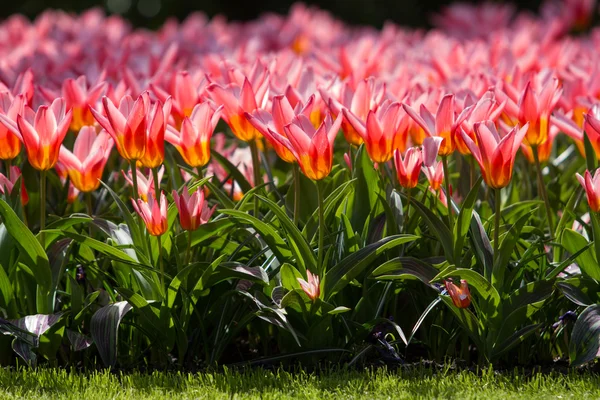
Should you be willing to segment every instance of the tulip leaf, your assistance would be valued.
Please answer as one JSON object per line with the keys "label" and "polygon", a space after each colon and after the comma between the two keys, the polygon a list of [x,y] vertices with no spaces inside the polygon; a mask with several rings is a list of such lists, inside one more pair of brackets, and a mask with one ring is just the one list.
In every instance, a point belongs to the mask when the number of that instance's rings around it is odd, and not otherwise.
{"label": "tulip leaf", "polygon": [[414,204],[416,210],[426,222],[429,227],[438,238],[443,248],[446,258],[450,264],[454,264],[454,245],[452,235],[449,228],[446,225],[435,213],[418,200],[416,200],[411,204]]}
{"label": "tulip leaf", "polygon": [[106,305],[100,309],[92,316],[90,324],[90,333],[95,343],[102,360],[106,366],[115,366],[117,359],[118,337],[118,331],[119,325],[124,315],[133,308],[127,301],[122,301],[115,303]]}
{"label": "tulip leaf", "polygon": [[470,237],[472,245],[473,253],[477,261],[483,268],[485,278],[491,281],[492,277],[494,257],[493,252],[492,245],[482,224],[478,213],[473,210],[473,218],[471,219],[470,230]]}
{"label": "tulip leaf", "polygon": [[275,215],[287,233],[288,244],[295,256],[297,264],[304,270],[309,269],[315,272],[317,262],[312,249],[306,239],[282,209],[272,201],[262,196],[257,196],[260,200],[264,202]]}
{"label": "tulip leaf", "polygon": [[[597,281],[600,281],[600,267],[592,250],[588,248],[576,258],[576,262],[583,274]],[[569,253],[574,254],[589,245],[587,239],[580,234],[570,229],[565,229],[563,233],[561,244]]]}
{"label": "tulip leaf", "polygon": [[482,180],[481,176],[474,184],[462,205],[456,221],[454,235],[455,244],[454,245],[454,260],[460,260],[463,250],[463,246],[468,232],[471,225],[471,221],[475,204]]}
{"label": "tulip leaf", "polygon": [[593,360],[600,354],[600,305],[596,304],[587,307],[578,317],[573,328],[569,348],[569,353],[571,366],[578,366]]}
{"label": "tulip leaf", "polygon": [[52,312],[52,302],[50,297],[50,293],[52,285],[52,275],[48,258],[44,249],[41,245],[38,240],[4,200],[0,199],[0,214],[7,231],[15,241],[25,265],[31,270],[38,286],[37,301],[37,312],[48,314]]}
{"label": "tulip leaf", "polygon": [[325,277],[325,295],[324,299],[327,301],[347,285],[362,272],[385,251],[402,244],[416,240],[419,236],[409,235],[397,235],[385,238],[364,247],[356,252],[351,254],[342,260],[328,271]]}
{"label": "tulip leaf", "polygon": [[535,210],[531,210],[530,212],[522,216],[511,226],[503,237],[499,247],[499,254],[495,261],[492,273],[492,284],[500,291],[505,282],[504,279],[505,272],[512,256],[515,247],[519,239],[522,230],[528,220],[530,219],[531,215]]}
{"label": "tulip leaf", "polygon": [[249,192],[252,188],[252,186],[241,171],[225,157],[219,153],[213,150],[211,153],[214,158],[226,169],[228,173],[238,184],[243,193]]}
{"label": "tulip leaf", "polygon": [[371,276],[378,280],[412,279],[416,278],[428,285],[439,272],[435,267],[421,260],[411,257],[397,257],[384,263],[374,270]]}

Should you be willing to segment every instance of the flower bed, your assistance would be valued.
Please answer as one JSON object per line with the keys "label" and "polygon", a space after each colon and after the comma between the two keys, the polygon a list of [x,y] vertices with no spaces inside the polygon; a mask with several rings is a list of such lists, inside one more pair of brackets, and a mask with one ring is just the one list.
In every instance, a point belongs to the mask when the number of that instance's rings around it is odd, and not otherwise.
{"label": "flower bed", "polygon": [[516,14],[509,5],[452,6],[436,18],[439,28],[427,32],[411,31],[389,24],[381,31],[346,26],[326,13],[297,4],[287,16],[268,15],[244,25],[194,14],[179,24],[170,22],[155,32],[132,30],[123,20],[92,11],[76,16],[49,11],[31,23],[16,15],[0,25],[0,158],[4,160],[0,207],[0,357],[3,364],[50,362],[57,365],[185,367],[254,361],[267,362],[402,363],[406,359],[451,357],[477,363],[530,364],[569,358],[573,366],[594,360],[600,347],[600,241],[600,173],[596,171],[600,147],[599,30],[587,30],[596,5],[588,1],[547,2],[540,15]]}

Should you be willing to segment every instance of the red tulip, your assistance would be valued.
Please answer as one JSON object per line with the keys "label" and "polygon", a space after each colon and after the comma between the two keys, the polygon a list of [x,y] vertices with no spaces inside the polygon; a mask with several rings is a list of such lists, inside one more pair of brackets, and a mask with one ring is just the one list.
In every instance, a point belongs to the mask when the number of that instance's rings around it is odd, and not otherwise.
{"label": "red tulip", "polygon": [[187,186],[184,186],[181,196],[174,189],[172,194],[177,208],[178,209],[180,222],[182,229],[189,231],[195,230],[202,224],[206,223],[210,218],[214,211],[216,206],[210,209],[207,202],[205,202],[203,190],[199,188],[190,196]]}
{"label": "red tulip", "polygon": [[401,186],[408,189],[416,187],[418,183],[422,164],[423,162],[421,151],[419,148],[412,147],[407,150],[404,159],[399,150],[395,150],[394,159],[395,165],[399,182]]}
{"label": "red tulip", "polygon": [[585,190],[588,202],[590,209],[594,212],[600,212],[600,169],[597,169],[592,177],[591,173],[587,169],[585,172],[584,177],[577,173],[576,175],[578,180]]}

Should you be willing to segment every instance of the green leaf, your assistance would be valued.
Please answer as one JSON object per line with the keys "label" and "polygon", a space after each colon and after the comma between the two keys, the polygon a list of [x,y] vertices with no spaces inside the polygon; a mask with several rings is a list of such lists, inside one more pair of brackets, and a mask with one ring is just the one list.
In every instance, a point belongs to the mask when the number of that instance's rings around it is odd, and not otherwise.
{"label": "green leaf", "polygon": [[328,314],[332,315],[344,313],[350,311],[351,311],[351,309],[347,307],[342,306],[338,306],[332,310],[328,311]]}
{"label": "green leaf", "polygon": [[519,330],[515,332],[501,343],[497,344],[492,351],[491,360],[496,359],[510,349],[521,343],[529,336],[537,330],[543,326],[543,324],[534,324],[523,327]]}
{"label": "green leaf", "polygon": [[483,268],[485,278],[491,281],[492,277],[494,257],[491,243],[483,226],[477,212],[473,211],[473,218],[471,219],[470,230],[470,236],[473,252],[477,261]]}
{"label": "green leaf", "polygon": [[551,281],[537,281],[535,282],[531,282],[513,292],[503,304],[503,314],[508,315],[522,307],[526,306],[530,304],[539,302],[548,298],[552,293],[554,289],[553,282]]}
{"label": "green leaf", "polygon": [[230,215],[236,219],[250,225],[259,233],[261,237],[267,244],[270,250],[275,254],[278,259],[282,262],[291,258],[291,252],[287,244],[270,224],[264,222],[253,216],[241,211],[225,209],[226,210],[220,210],[222,214]]}
{"label": "green leaf", "polygon": [[139,226],[136,222],[131,213],[121,199],[108,185],[101,181],[101,183],[104,187],[109,193],[112,197],[120,211],[121,215],[124,219],[135,245],[141,249],[146,249],[142,233],[140,231]]}
{"label": "green leaf", "polygon": [[509,262],[515,247],[519,239],[522,230],[525,224],[529,219],[534,210],[520,217],[509,229],[505,235],[504,235],[499,247],[499,255],[496,259],[492,273],[492,284],[501,291],[504,284],[504,275]]}
{"label": "green leaf", "polygon": [[411,257],[399,257],[390,260],[384,263],[374,270],[371,276],[378,280],[385,280],[408,279],[417,278],[429,286],[430,283],[439,272],[435,267],[421,260]]}
{"label": "green leaf", "polygon": [[453,303],[450,297],[443,295],[439,296],[446,305],[453,313],[458,320],[462,327],[475,343],[480,351],[483,351],[484,347],[482,344],[480,333],[480,325],[479,321],[475,315],[468,309],[464,308],[457,308]]}
{"label": "green leaf", "polygon": [[231,176],[238,184],[241,190],[245,193],[251,190],[252,186],[245,177],[243,173],[225,157],[217,152],[213,150],[211,153],[214,158],[224,167]]}
{"label": "green leaf", "polygon": [[369,218],[373,214],[377,214],[378,194],[381,190],[379,187],[379,176],[373,165],[363,143],[358,150],[354,162],[353,176],[357,179],[353,198],[351,220],[352,226],[359,230],[364,227]]}
{"label": "green leaf", "polygon": [[52,276],[49,261],[45,251],[37,239],[27,227],[4,200],[0,199],[0,214],[8,232],[14,240],[25,263],[31,270],[38,286],[37,305],[37,312],[45,314],[52,314],[52,302],[50,296],[50,290],[52,286]]}
{"label": "green leaf", "polygon": [[102,360],[106,366],[115,366],[117,359],[118,337],[118,327],[124,315],[132,309],[131,305],[125,301],[119,302],[107,305],[98,310],[91,318],[90,329],[91,335],[95,343]]}
{"label": "green leaf", "polygon": [[110,245],[87,236],[81,235],[74,232],[58,230],[47,230],[51,233],[58,233],[63,236],[70,238],[95,250],[105,255],[114,260],[123,262],[134,265],[140,265],[140,263],[123,251]]}
{"label": "green leaf", "polygon": [[272,201],[262,196],[257,196],[260,200],[264,202],[277,217],[279,221],[287,233],[288,243],[296,258],[296,261],[303,270],[309,269],[315,271],[317,262],[313,252],[307,240],[293,223],[284,211],[276,204]]}
{"label": "green leaf", "polygon": [[449,228],[446,225],[438,216],[422,203],[416,199],[413,203],[416,211],[420,214],[437,237],[442,245],[446,258],[450,264],[455,264],[454,255],[454,245],[452,235]]}
{"label": "green leaf", "polygon": [[600,305],[595,304],[587,307],[578,317],[573,328],[569,348],[569,353],[571,366],[578,366],[591,361],[599,355],[600,345]]}
{"label": "green leaf", "polygon": [[577,276],[557,283],[558,287],[564,295],[566,297],[571,301],[580,306],[588,306],[600,302],[600,285],[595,281],[589,278],[581,276]]}
{"label": "green leaf", "polygon": [[482,177],[480,177],[473,186],[461,206],[461,208],[456,221],[454,235],[455,244],[454,245],[454,260],[460,260],[462,255],[463,247],[467,234],[471,225],[471,221],[475,204],[479,191],[480,186],[482,181]]}
{"label": "green leaf", "polygon": [[[597,281],[600,281],[600,267],[592,250],[588,249],[582,253],[576,258],[576,262],[580,268],[583,274]],[[569,253],[574,254],[584,248],[588,245],[587,239],[577,232],[570,229],[565,229],[563,234],[561,243],[563,246]]]}
{"label": "green leaf", "polygon": [[326,301],[341,290],[351,281],[361,273],[380,255],[387,250],[405,243],[413,241],[420,237],[412,235],[397,235],[385,238],[375,243],[368,245],[356,252],[346,257],[328,271],[326,275],[324,293]]}

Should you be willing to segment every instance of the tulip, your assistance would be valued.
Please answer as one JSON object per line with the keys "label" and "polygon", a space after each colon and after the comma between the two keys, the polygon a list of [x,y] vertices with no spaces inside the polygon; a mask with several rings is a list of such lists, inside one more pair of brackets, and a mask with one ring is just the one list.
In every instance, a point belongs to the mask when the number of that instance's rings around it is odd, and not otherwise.
{"label": "tulip", "polygon": [[250,123],[246,117],[246,113],[252,114],[261,106],[266,99],[266,88],[261,87],[269,80],[265,80],[261,86],[255,90],[249,80],[245,78],[240,89],[235,83],[224,87],[217,84],[210,84],[207,89],[214,101],[224,106],[223,113],[223,118],[229,126],[236,137],[243,141],[250,142],[260,138],[260,132]]}
{"label": "tulip", "polygon": [[294,155],[299,164],[302,171],[308,178],[315,180],[320,180],[328,176],[331,171],[333,158],[333,146],[335,138],[340,128],[342,118],[340,115],[334,122],[329,114],[317,130],[304,114],[294,117],[291,123],[284,128],[287,138],[277,134],[275,138],[288,148]]}
{"label": "tulip", "polygon": [[168,92],[164,90],[159,86],[153,83],[150,84],[151,89],[164,104],[170,96],[172,99],[172,105],[171,114],[174,120],[176,129],[179,129],[184,119],[191,116],[195,107],[200,101],[200,95],[204,89],[205,81],[199,82],[186,71],[180,71],[174,75],[171,80],[170,87]]}
{"label": "tulip", "polygon": [[545,83],[540,91],[539,95],[534,92],[531,82],[528,82],[523,92],[519,102],[519,112],[518,116],[519,122],[523,125],[530,123],[525,138],[525,143],[531,146],[537,146],[542,144],[548,139],[550,123],[550,116],[562,93],[562,89],[560,89],[558,79],[553,78]]}
{"label": "tulip", "polygon": [[423,165],[422,169],[429,182],[431,189],[437,192],[441,187],[441,185],[444,180],[444,175],[443,166],[442,162],[438,161],[434,161],[434,163],[430,166]]}
{"label": "tulip", "polygon": [[291,123],[294,117],[301,114],[304,115],[310,119],[311,112],[315,97],[311,96],[305,105],[296,113],[285,96],[281,95],[274,97],[272,103],[272,114],[262,110],[257,110],[253,116],[249,114],[246,116],[248,120],[269,142],[279,157],[284,161],[288,163],[294,163],[296,159],[293,154],[288,148],[275,138],[276,135],[286,137],[285,126]]}
{"label": "tulip", "polygon": [[[140,170],[136,170],[136,177],[135,181],[137,182],[138,197],[143,200],[147,202],[149,197],[155,196],[154,174],[151,172],[147,178]],[[134,180],[132,170],[129,170],[126,175],[124,171],[120,171],[128,184],[133,186]],[[162,166],[156,174],[159,182],[161,181],[164,174],[164,166]]]}
{"label": "tulip", "polygon": [[471,302],[471,297],[467,281],[461,278],[460,286],[455,285],[451,280],[445,280],[445,286],[447,291],[451,298],[454,305],[458,308],[468,308]]}
{"label": "tulip", "polygon": [[486,121],[474,124],[474,129],[477,141],[476,145],[471,138],[463,132],[461,133],[464,141],[476,160],[480,167],[484,181],[490,188],[499,189],[507,186],[511,180],[514,164],[516,154],[525,135],[527,134],[528,128],[527,124],[521,128],[515,127],[507,134],[502,139],[492,121]]}
{"label": "tulip", "polygon": [[149,168],[157,168],[164,162],[164,148],[165,134],[167,123],[171,110],[171,101],[168,97],[164,104],[156,102],[152,105],[146,119],[146,125],[147,129],[145,151],[143,157],[139,160],[143,166]]}
{"label": "tulip", "polygon": [[401,186],[407,189],[413,188],[417,186],[420,172],[423,161],[421,151],[420,149],[413,147],[406,151],[404,158],[402,156],[399,150],[396,150],[394,154],[394,160],[399,182]]}
{"label": "tulip", "polygon": [[297,278],[297,280],[300,285],[302,289],[310,299],[314,302],[320,295],[320,279],[318,275],[314,274],[314,275],[307,269],[307,276],[308,282],[301,278]]}
{"label": "tulip", "polygon": [[484,96],[475,103],[469,106],[467,106],[463,112],[468,112],[469,116],[456,126],[455,142],[458,151],[462,154],[467,155],[471,152],[464,142],[461,132],[465,132],[472,140],[476,142],[474,127],[475,123],[486,120],[496,121],[500,117],[508,100],[505,99],[502,103],[498,103],[494,98],[494,92],[490,90],[484,94]]}
{"label": "tulip", "polygon": [[122,158],[129,161],[136,161],[142,159],[146,151],[147,135],[146,130],[147,116],[150,106],[150,102],[148,93],[144,92],[134,101],[129,95],[122,97],[118,109],[111,100],[106,96],[102,98],[103,110],[105,115],[94,109],[90,109],[92,113],[100,125],[108,132],[115,142],[118,151]]}
{"label": "tulip", "polygon": [[169,126],[165,135],[165,140],[173,145],[178,151],[187,165],[194,168],[206,166],[210,159],[210,140],[221,115],[222,106],[215,111],[213,111],[208,103],[202,103],[195,106],[189,117],[184,117],[180,131],[178,131]]}
{"label": "tulip", "polygon": [[376,109],[378,104],[382,102],[386,89],[385,85],[376,85],[375,78],[370,78],[359,81],[354,91],[347,82],[342,89],[341,97],[341,103],[331,96],[324,90],[319,91],[322,97],[329,106],[333,114],[337,116],[345,110],[344,114],[345,118],[341,125],[344,136],[348,143],[358,146],[363,143],[363,136],[356,130],[355,125],[351,123],[349,116],[354,120],[364,123],[370,110]]}
{"label": "tulip", "polygon": [[70,110],[66,113],[65,103],[64,99],[58,98],[52,102],[51,106],[44,105],[39,107],[36,113],[28,106],[24,106],[24,110],[23,115],[17,115],[17,125],[26,149],[29,162],[33,168],[42,171],[46,171],[54,167],[58,159],[60,147],[67,133],[71,120],[72,114]]}
{"label": "tulip", "polygon": [[21,143],[20,139],[21,135],[15,122],[18,115],[22,113],[23,107],[25,103],[25,98],[22,94],[13,98],[11,94],[7,92],[0,93],[0,112],[2,115],[3,119],[0,119],[1,124],[0,125],[0,159],[5,160],[12,160],[19,155],[21,148]]}
{"label": "tulip", "polygon": [[594,212],[600,212],[600,169],[597,169],[592,177],[591,173],[587,169],[583,177],[577,173],[576,176],[579,182],[585,190],[587,199],[590,209]]}
{"label": "tulip", "polygon": [[206,223],[214,212],[215,206],[211,209],[205,201],[203,190],[198,189],[190,196],[187,186],[184,186],[181,196],[174,189],[172,194],[177,208],[178,209],[180,222],[182,229],[189,231],[194,231],[202,224]]}
{"label": "tulip", "polygon": [[455,119],[454,110],[454,95],[448,94],[443,97],[439,105],[435,117],[422,103],[419,114],[409,106],[403,103],[403,106],[408,115],[423,129],[428,136],[432,137],[436,136],[442,138],[441,144],[439,150],[439,156],[448,156],[455,150],[455,142],[453,132],[455,131],[455,127],[468,117],[468,113],[461,113],[458,119]]}
{"label": "tulip", "polygon": [[113,146],[113,141],[106,131],[102,130],[99,134],[96,134],[95,128],[91,126],[84,126],[80,131],[75,141],[73,153],[64,146],[61,147],[59,158],[61,164],[65,167],[71,181],[78,190],[85,193],[91,192],[95,190],[99,187],[101,178],[107,161]]}
{"label": "tulip", "polygon": [[[15,184],[19,178],[21,178],[21,170],[16,166],[10,166],[9,177],[8,177],[0,173],[0,193],[5,194],[11,194]],[[24,206],[29,202],[29,197],[23,179],[21,179],[20,195],[21,204]]]}
{"label": "tulip", "polygon": [[354,116],[345,108],[342,110],[345,117],[364,141],[368,153],[372,161],[379,163],[384,163],[390,160],[393,156],[393,151],[399,148],[399,144],[395,140],[401,136],[397,135],[399,121],[399,117],[400,103],[390,103],[388,100],[378,107],[376,111],[370,110],[368,113],[365,124]]}
{"label": "tulip", "polygon": [[70,78],[65,80],[62,87],[62,94],[65,99],[67,108],[72,109],[73,117],[70,125],[70,129],[76,132],[80,131],[82,127],[87,126],[94,125],[95,120],[89,108],[95,106],[98,100],[107,86],[106,82],[100,82],[92,87],[88,87],[85,75],[75,79]]}
{"label": "tulip", "polygon": [[149,234],[153,236],[159,236],[165,233],[168,229],[167,212],[167,206],[168,206],[165,194],[161,193],[159,202],[154,194],[149,195],[147,202],[140,199],[136,201],[132,199],[133,206],[135,210],[144,222]]}

